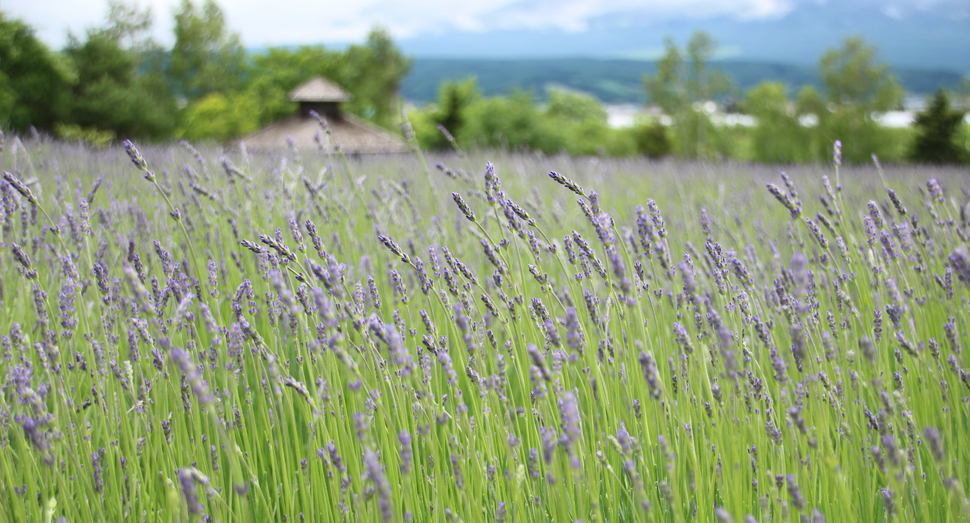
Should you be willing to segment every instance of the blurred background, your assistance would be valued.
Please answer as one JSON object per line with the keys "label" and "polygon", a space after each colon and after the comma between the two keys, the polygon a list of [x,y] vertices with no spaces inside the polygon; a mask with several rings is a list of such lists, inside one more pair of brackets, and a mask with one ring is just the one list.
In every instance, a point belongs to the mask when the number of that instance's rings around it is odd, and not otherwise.
{"label": "blurred background", "polygon": [[265,135],[266,126],[302,115],[293,89],[318,76],[349,93],[339,110],[348,120],[399,135],[403,110],[422,149],[452,148],[443,126],[463,148],[498,148],[578,155],[638,156],[787,163],[829,161],[833,140],[842,139],[846,162],[870,162],[874,153],[884,162],[959,163],[970,160],[970,51],[970,3],[965,0],[668,0],[663,2],[627,0],[473,0],[457,4],[444,0],[331,2],[299,0],[258,1],[140,0],[17,0],[0,2],[0,124],[8,135],[45,134],[100,147],[123,139],[213,141],[228,145]]}

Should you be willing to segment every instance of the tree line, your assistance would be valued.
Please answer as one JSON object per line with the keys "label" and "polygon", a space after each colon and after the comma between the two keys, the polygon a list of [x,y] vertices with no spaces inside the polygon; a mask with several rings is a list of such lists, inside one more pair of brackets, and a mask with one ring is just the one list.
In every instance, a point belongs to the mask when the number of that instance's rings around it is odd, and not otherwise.
{"label": "tree line", "polygon": [[198,4],[190,0],[182,0],[174,13],[174,44],[167,49],[150,37],[154,13],[119,0],[109,0],[106,20],[99,26],[86,29],[84,36],[69,35],[67,46],[59,52],[50,49],[34,35],[33,28],[0,12],[0,125],[24,133],[31,127],[66,138],[101,143],[122,139],[163,140],[178,138],[228,141],[293,112],[297,106],[287,100],[287,92],[312,75],[322,75],[340,84],[354,96],[347,109],[387,128],[399,120],[398,90],[410,64],[383,29],[373,28],[364,43],[336,51],[318,45],[293,48],[273,47],[258,53],[247,52],[238,34],[229,29],[224,12],[213,0]]}
{"label": "tree line", "polygon": [[[732,159],[770,163],[830,162],[832,142],[843,141],[843,160],[848,163],[872,162],[872,154],[886,162],[965,163],[970,159],[970,131],[963,122],[964,112],[953,108],[948,92],[939,91],[910,128],[892,128],[881,125],[876,116],[901,106],[904,93],[887,65],[878,61],[877,50],[859,37],[851,37],[821,56],[817,67],[824,87],[805,86],[792,98],[784,84],[766,81],[740,96],[730,77],[710,63],[718,44],[704,32],[696,32],[683,49],[668,39],[663,57],[658,61],[655,73],[644,78],[643,87],[647,102],[659,107],[666,118],[641,118],[631,129],[611,129],[604,108],[590,95],[562,89],[549,91],[546,104],[538,103],[533,93],[520,91],[504,96],[483,96],[474,78],[442,83],[437,102],[410,114],[419,141],[427,148],[447,148],[451,144],[437,128],[444,127],[464,146],[521,147],[553,153],[666,156],[703,160]],[[754,127],[718,125],[711,106],[755,117]],[[970,96],[970,83],[965,81],[963,93],[955,93],[965,106]]]}
{"label": "tree line", "polygon": [[[784,84],[765,82],[741,95],[731,79],[711,63],[718,43],[704,32],[696,32],[683,49],[670,39],[654,74],[643,78],[645,101],[661,108],[667,119],[641,118],[632,128],[612,129],[602,105],[592,95],[553,88],[541,103],[534,92],[518,90],[502,96],[483,96],[474,78],[443,82],[436,103],[407,110],[420,145],[433,150],[452,146],[442,127],[463,147],[515,148],[580,155],[675,157],[687,159],[732,159],[776,163],[827,161],[832,141],[842,139],[844,160],[851,163],[868,162],[874,154],[885,161],[967,163],[970,132],[950,100],[956,94],[964,107],[970,97],[970,82],[961,93],[939,92],[910,128],[897,129],[881,126],[875,115],[899,107],[904,93],[887,65],[879,62],[876,49],[859,38],[847,38],[839,48],[826,51],[817,63],[823,88],[807,86],[792,94]],[[71,34],[63,50],[53,51],[36,38],[31,27],[0,12],[0,126],[23,133],[31,127],[67,139],[103,144],[127,138],[160,141],[174,139],[231,141],[294,112],[296,106],[286,98],[291,89],[313,75],[326,76],[354,95],[346,110],[392,130],[400,120],[400,86],[411,65],[385,30],[374,28],[363,43],[335,51],[322,46],[276,47],[249,53],[214,0],[182,0],[174,13],[174,44],[167,49],[150,37],[154,13],[117,0],[110,0],[104,23],[87,29],[82,37]],[[755,127],[718,126],[708,102],[716,102],[723,110],[747,113],[755,118]]]}

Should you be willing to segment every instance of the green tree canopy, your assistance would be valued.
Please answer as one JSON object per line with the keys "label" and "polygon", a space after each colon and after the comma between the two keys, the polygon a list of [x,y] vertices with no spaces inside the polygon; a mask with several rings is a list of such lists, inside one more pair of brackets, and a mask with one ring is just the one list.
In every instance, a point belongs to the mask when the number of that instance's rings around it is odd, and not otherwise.
{"label": "green tree canopy", "polygon": [[964,112],[952,109],[947,93],[941,89],[935,95],[930,105],[917,115],[915,125],[918,133],[910,156],[913,161],[922,163],[941,164],[956,164],[965,163],[968,159],[968,151],[961,144],[957,143],[958,132],[964,117]]}
{"label": "green tree canopy", "polygon": [[701,102],[712,100],[729,92],[731,84],[728,78],[721,71],[710,71],[707,65],[717,50],[717,42],[702,30],[693,34],[686,47],[686,57],[671,38],[667,38],[665,55],[658,61],[655,75],[644,76],[644,84],[649,99],[661,107],[666,114],[672,117],[674,122],[675,150],[681,156],[690,158],[711,157],[717,154],[715,131],[706,113],[694,106]]}
{"label": "green tree canopy", "polygon": [[71,35],[65,53],[72,61],[78,73],[78,80],[74,88],[69,121],[80,127],[114,132],[118,137],[160,139],[170,136],[174,127],[177,110],[172,92],[159,71],[142,65],[158,48],[147,36],[152,24],[151,10],[140,11],[117,0],[110,3],[107,19],[104,27],[89,29],[84,42]]}
{"label": "green tree canopy", "polygon": [[555,88],[548,91],[548,102],[545,109],[545,114],[549,117],[570,123],[592,122],[607,123],[608,115],[598,100],[592,96],[581,92]]}
{"label": "green tree canopy", "polygon": [[266,51],[252,56],[245,90],[259,100],[258,123],[264,125],[289,115],[295,111],[297,104],[290,102],[288,98],[289,91],[312,76],[323,76],[339,84],[353,94],[352,86],[344,84],[343,66],[340,52],[330,50],[318,46],[302,46],[296,49],[272,47]]}
{"label": "green tree canopy", "polygon": [[819,161],[827,161],[831,154],[832,143],[837,139],[843,141],[843,159],[848,163],[863,163],[871,161],[871,155],[876,154],[881,157],[893,156],[894,142],[892,133],[878,124],[873,118],[873,113],[887,111],[897,107],[902,98],[902,90],[888,66],[877,61],[877,49],[858,37],[851,37],[844,40],[840,48],[828,50],[819,60],[819,69],[826,95],[816,100],[807,95],[803,100],[806,111],[811,106],[819,121],[814,143],[815,155]]}
{"label": "green tree canopy", "polygon": [[786,88],[782,83],[765,82],[749,91],[742,105],[744,110],[756,118],[757,123],[752,132],[752,152],[754,160],[771,163],[784,163],[805,161],[810,158],[807,136],[811,131],[802,127],[795,111],[786,94]]}
{"label": "green tree canopy", "polygon": [[[437,106],[431,114],[431,120],[434,125],[443,127],[457,139],[464,141],[471,106],[482,97],[475,78],[470,78],[460,81],[445,81],[439,89],[439,98]],[[429,148],[442,149],[450,147],[448,140],[442,133],[438,132],[430,138]]]}
{"label": "green tree canopy", "polygon": [[404,77],[410,69],[412,61],[401,53],[385,29],[376,26],[369,34],[365,45],[351,45],[343,55],[346,85],[356,97],[348,106],[351,111],[385,127],[391,127],[399,121],[399,93]]}
{"label": "green tree canopy", "polygon": [[107,33],[91,32],[84,43],[74,40],[69,43],[66,53],[73,60],[79,75],[78,82],[75,86],[70,121],[80,126],[114,131],[119,137],[162,138],[169,136],[174,126],[174,118],[177,111],[171,92],[149,78],[138,74],[139,58],[137,54],[125,50]]}
{"label": "green tree canopy", "polygon": [[171,52],[170,75],[181,94],[190,100],[198,99],[215,92],[227,93],[237,89],[241,86],[246,68],[246,54],[238,34],[229,31],[223,11],[213,0],[205,0],[200,10],[191,0],[182,0],[175,16],[175,43]]}
{"label": "green tree canopy", "polygon": [[876,62],[877,52],[875,47],[865,43],[861,37],[852,37],[845,39],[841,48],[827,50],[819,60],[819,72],[825,87],[828,101],[840,108],[857,108],[869,111],[887,111],[897,106],[902,99],[902,90],[887,64]]}
{"label": "green tree canopy", "polygon": [[69,111],[70,86],[76,81],[76,74],[69,61],[62,55],[52,52],[36,38],[32,29],[21,21],[12,19],[0,11],[0,123],[16,130],[25,130],[32,125],[39,129],[51,130],[56,122],[63,120]]}
{"label": "green tree canopy", "polygon": [[353,95],[353,100],[345,105],[346,110],[386,127],[393,128],[399,117],[399,91],[401,83],[410,67],[410,60],[406,59],[383,29],[373,28],[365,45],[354,45],[343,51],[333,51],[320,46],[302,46],[296,49],[273,48],[252,57],[244,89],[260,100],[259,123],[265,124],[291,114],[296,106],[287,99],[288,92],[312,76],[319,75],[334,81]]}

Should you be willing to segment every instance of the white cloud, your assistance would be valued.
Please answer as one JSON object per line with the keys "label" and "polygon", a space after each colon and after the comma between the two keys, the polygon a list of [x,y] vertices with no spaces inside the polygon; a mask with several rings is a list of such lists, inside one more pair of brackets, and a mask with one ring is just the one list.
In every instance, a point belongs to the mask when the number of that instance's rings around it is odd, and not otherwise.
{"label": "white cloud", "polygon": [[[362,40],[373,25],[379,24],[389,29],[397,39],[447,31],[486,32],[492,30],[557,30],[569,32],[583,32],[596,20],[632,18],[642,20],[669,18],[697,19],[715,16],[729,16],[744,20],[782,17],[793,9],[795,2],[813,0],[469,0],[458,2],[450,0],[278,0],[220,0],[220,4],[226,12],[230,26],[240,32],[246,45],[255,46],[274,44],[331,43]],[[85,28],[102,22],[106,10],[104,0],[11,0],[3,6],[6,12],[23,19],[36,28],[41,38],[57,48],[64,44],[68,30],[81,35]],[[141,5],[150,5],[155,15],[155,36],[161,43],[171,43],[172,13],[179,0],[141,0]],[[904,2],[917,10],[941,4],[959,4],[960,0],[872,0],[878,4],[885,4],[890,14],[902,13],[897,6]]]}

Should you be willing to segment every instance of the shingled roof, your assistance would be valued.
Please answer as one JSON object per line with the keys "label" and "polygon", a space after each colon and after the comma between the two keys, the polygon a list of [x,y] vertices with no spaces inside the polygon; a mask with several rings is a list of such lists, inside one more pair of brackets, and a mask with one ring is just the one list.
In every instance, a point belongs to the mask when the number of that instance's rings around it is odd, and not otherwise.
{"label": "shingled roof", "polygon": [[318,76],[314,76],[299,85],[289,93],[289,100],[295,102],[347,102],[352,100],[353,96],[336,84],[324,78]]}
{"label": "shingled roof", "polygon": [[275,149],[287,147],[289,138],[293,139],[295,145],[302,149],[321,147],[329,151],[334,151],[336,146],[348,154],[404,153],[410,150],[402,138],[382,128],[349,114],[337,119],[329,119],[328,123],[331,133],[329,138],[321,129],[317,121],[312,118],[296,114],[270,125],[243,139],[244,143],[251,149]]}

